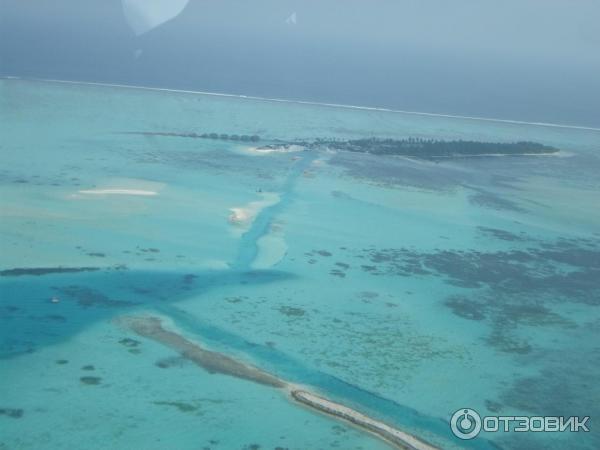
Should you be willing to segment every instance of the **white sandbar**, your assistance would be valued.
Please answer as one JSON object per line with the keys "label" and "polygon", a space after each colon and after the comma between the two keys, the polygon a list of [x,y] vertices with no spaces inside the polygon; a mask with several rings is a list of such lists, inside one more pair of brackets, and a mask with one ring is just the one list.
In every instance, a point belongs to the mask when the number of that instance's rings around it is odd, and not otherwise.
{"label": "white sandbar", "polygon": [[407,433],[392,427],[384,423],[371,418],[353,409],[303,390],[291,390],[290,395],[297,401],[321,412],[347,421],[376,435],[402,449],[413,450],[438,450],[437,448]]}
{"label": "white sandbar", "polygon": [[82,190],[78,191],[79,194],[92,195],[122,195],[145,196],[154,196],[159,194],[155,191],[144,190],[134,189],[97,189],[93,190]]}

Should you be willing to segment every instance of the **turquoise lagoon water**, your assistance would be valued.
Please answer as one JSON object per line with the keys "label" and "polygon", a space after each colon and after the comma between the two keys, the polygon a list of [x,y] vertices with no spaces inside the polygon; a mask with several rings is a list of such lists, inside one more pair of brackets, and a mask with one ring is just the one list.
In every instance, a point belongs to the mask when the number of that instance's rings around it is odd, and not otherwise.
{"label": "turquoise lagoon water", "polygon": [[[155,314],[190,339],[354,407],[445,448],[597,449],[600,445],[595,419],[599,417],[600,333],[600,131],[457,119],[161,91],[3,79],[0,83],[1,218],[0,268],[95,267],[98,271],[0,277],[0,449],[131,448],[158,449],[386,449],[388,445],[356,429],[293,404],[277,390],[225,375],[208,373],[158,343],[135,336],[120,325],[121,315]],[[560,157],[472,158],[437,163],[348,153],[312,152],[258,154],[239,142],[128,134],[133,131],[258,134],[266,139],[294,139],[414,136],[502,141],[533,140],[561,148]],[[467,443],[451,437],[447,419],[462,406],[476,409],[482,415],[591,415],[591,433],[558,434],[489,433]],[[231,208],[239,208],[255,218],[242,225],[230,224]],[[143,190],[156,195],[120,195],[88,193],[105,189]]]}

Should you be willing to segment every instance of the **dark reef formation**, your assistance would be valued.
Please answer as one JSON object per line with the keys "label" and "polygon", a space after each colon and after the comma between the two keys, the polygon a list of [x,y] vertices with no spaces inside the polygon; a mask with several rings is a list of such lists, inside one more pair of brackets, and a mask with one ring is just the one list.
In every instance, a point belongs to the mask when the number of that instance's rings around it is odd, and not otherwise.
{"label": "dark reef formation", "polygon": [[260,136],[256,135],[251,135],[241,134],[243,135],[211,132],[212,133],[203,133],[199,134],[194,132],[185,133],[169,132],[163,132],[136,131],[132,132],[126,132],[126,134],[137,134],[147,136],[159,136],[174,137],[193,138],[219,140],[227,140],[247,142],[256,142],[260,141]]}
{"label": "dark reef formation", "polygon": [[84,376],[79,378],[82,384],[91,385],[97,385],[101,384],[101,377],[91,376]]}
{"label": "dark reef formation", "polygon": [[96,267],[51,267],[49,268],[15,268],[3,270],[0,270],[0,276],[18,276],[29,275],[38,276],[52,274],[68,273],[87,272],[101,270]]}
{"label": "dark reef formation", "polygon": [[23,416],[24,412],[22,409],[14,408],[0,408],[0,416],[6,416],[12,418],[20,418]]}

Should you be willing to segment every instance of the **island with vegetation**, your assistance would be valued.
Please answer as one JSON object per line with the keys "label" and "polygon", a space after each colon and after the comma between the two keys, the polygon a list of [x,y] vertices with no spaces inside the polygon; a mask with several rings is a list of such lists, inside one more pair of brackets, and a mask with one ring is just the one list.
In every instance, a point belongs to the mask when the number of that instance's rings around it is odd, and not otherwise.
{"label": "island with vegetation", "polygon": [[418,158],[446,158],[466,156],[488,156],[503,155],[507,156],[530,155],[544,155],[558,153],[559,149],[534,142],[524,141],[507,143],[454,140],[449,141],[417,138],[395,139],[368,138],[364,139],[341,141],[325,141],[321,143],[332,149],[380,155],[394,155]]}
{"label": "island with vegetation", "polygon": [[268,150],[287,149],[292,146],[297,146],[308,150],[315,149],[324,149],[381,155],[401,156],[405,157],[432,160],[447,158],[495,156],[530,156],[549,155],[558,153],[559,149],[539,143],[528,141],[506,142],[490,142],[466,140],[443,140],[408,137],[403,139],[381,138],[376,137],[348,140],[329,138],[318,138],[314,140],[295,140],[289,141],[276,139],[266,140],[257,135],[232,134],[212,132],[199,134],[200,133],[155,132],[144,131],[128,133],[150,136],[164,136],[236,141],[251,143],[262,143],[256,150]]}

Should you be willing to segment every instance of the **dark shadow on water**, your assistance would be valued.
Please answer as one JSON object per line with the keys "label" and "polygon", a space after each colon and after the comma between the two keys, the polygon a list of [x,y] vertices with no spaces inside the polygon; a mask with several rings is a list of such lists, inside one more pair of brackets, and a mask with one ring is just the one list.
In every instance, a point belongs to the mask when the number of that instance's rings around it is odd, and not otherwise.
{"label": "dark shadow on water", "polygon": [[41,347],[66,340],[95,322],[108,319],[131,309],[169,303],[207,291],[216,286],[271,283],[292,278],[291,274],[278,271],[256,271],[157,272],[106,269],[92,272],[60,272],[49,270],[42,276],[38,274],[31,275],[7,276],[0,277],[0,360],[24,353],[30,353]]}
{"label": "dark shadow on water", "polygon": [[[96,322],[139,309],[152,309],[170,317],[177,326],[210,347],[227,349],[232,356],[243,355],[253,360],[257,366],[288,381],[313,386],[330,397],[382,420],[410,429],[425,430],[450,440],[448,423],[441,418],[426,416],[414,410],[308,366],[269,346],[250,342],[235,334],[215,326],[174,306],[174,302],[190,296],[208,292],[214,287],[282,282],[295,276],[282,271],[208,272],[158,272],[104,270],[91,273],[50,274],[42,276],[3,277],[0,282],[0,342],[0,358],[5,359],[32,352],[41,347],[55,344],[68,339]],[[467,443],[467,448],[481,449],[498,448],[488,441],[478,440]],[[99,385],[102,380],[87,376],[81,379],[82,384]],[[50,315],[64,316],[66,321],[51,321],[39,319]],[[137,341],[130,339],[119,342],[125,346],[135,346]],[[51,303],[52,296],[59,298],[59,303]]]}

